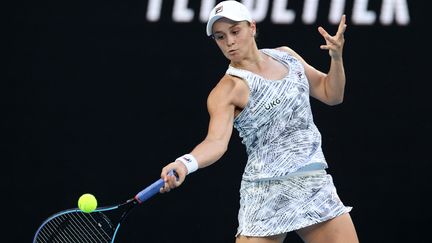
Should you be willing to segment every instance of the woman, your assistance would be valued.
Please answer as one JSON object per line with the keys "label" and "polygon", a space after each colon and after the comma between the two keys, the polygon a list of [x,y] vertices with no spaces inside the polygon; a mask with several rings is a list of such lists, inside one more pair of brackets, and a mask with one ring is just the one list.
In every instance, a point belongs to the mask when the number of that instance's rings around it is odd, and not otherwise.
{"label": "woman", "polygon": [[[181,185],[188,174],[216,162],[225,152],[231,136],[233,126],[238,130],[248,154],[248,161],[242,177],[240,196],[239,225],[236,239],[236,243],[246,243],[283,242],[287,232],[295,231],[304,241],[317,243],[326,242],[358,242],[355,229],[349,214],[351,207],[345,207],[337,195],[331,176],[326,173],[327,164],[321,149],[321,136],[313,121],[309,100],[311,96],[329,105],[341,104],[344,95],[345,77],[342,56],[344,42],[345,16],[342,16],[336,35],[330,36],[321,26],[318,30],[327,43],[320,48],[328,51],[331,58],[331,65],[327,74],[320,72],[308,64],[295,52],[286,46],[273,49],[258,49],[255,39],[256,25],[245,6],[235,1],[222,1],[212,10],[207,25],[207,35],[211,36],[230,63],[226,73],[209,95],[207,103],[210,116],[209,127],[207,137],[189,153],[182,156],[162,169],[161,176],[166,182],[161,192],[167,192]],[[167,175],[169,170],[176,170],[178,178]]]}

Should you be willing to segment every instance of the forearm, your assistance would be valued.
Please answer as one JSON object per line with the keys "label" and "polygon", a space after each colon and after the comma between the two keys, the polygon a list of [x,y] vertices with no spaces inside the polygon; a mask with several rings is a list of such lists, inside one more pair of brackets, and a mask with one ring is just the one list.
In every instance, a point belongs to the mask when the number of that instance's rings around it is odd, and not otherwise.
{"label": "forearm", "polygon": [[331,62],[329,71],[325,78],[325,89],[326,95],[328,99],[328,103],[332,105],[338,104],[342,102],[344,97],[344,92],[346,80],[343,62],[342,56],[337,58],[331,58]]}
{"label": "forearm", "polygon": [[222,157],[222,155],[226,152],[227,148],[227,144],[224,142],[219,140],[205,139],[192,150],[191,154],[194,156],[198,163],[198,168],[203,168],[208,166],[212,164]]}
{"label": "forearm", "polygon": [[325,75],[324,82],[324,90],[325,100],[327,104],[333,105],[341,103],[343,101],[345,84],[345,75],[342,54],[343,56],[343,48],[345,41],[344,37],[344,33],[346,28],[346,16],[342,15],[339,25],[337,33],[333,36],[329,35],[321,26],[317,29],[327,42],[319,47],[324,50],[328,50],[331,58],[330,71]]}

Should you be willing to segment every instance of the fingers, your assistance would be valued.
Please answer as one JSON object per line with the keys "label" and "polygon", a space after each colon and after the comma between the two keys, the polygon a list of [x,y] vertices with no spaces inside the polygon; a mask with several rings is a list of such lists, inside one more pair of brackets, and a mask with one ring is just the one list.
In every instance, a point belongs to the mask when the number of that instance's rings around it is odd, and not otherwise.
{"label": "fingers", "polygon": [[338,31],[337,31],[336,35],[343,35],[345,31],[347,26],[346,23],[346,15],[342,15],[341,20],[338,27]]}
{"label": "fingers", "polygon": [[321,49],[325,49],[328,50],[331,46],[332,45],[337,45],[337,41],[334,37],[330,36],[326,30],[323,29],[325,28],[319,27],[318,30],[319,32],[323,37],[326,41],[326,44],[320,46]]}
{"label": "fingers", "polygon": [[[345,31],[347,26],[346,23],[346,15],[342,15],[338,28],[338,29],[334,37],[338,38],[343,35]],[[329,35],[327,31],[326,31],[320,26],[318,29],[318,30],[323,37],[327,40],[330,41],[332,40],[331,35]]]}
{"label": "fingers", "polygon": [[[185,178],[187,173],[187,170],[185,169],[183,164],[178,162],[172,162],[163,168],[161,173],[161,177],[164,181],[164,185],[163,186],[160,190],[161,193],[169,192],[171,190],[181,185]],[[169,175],[170,170],[171,171],[175,171],[177,175]]]}
{"label": "fingers", "polygon": [[331,43],[332,38],[324,28],[320,26],[319,28],[318,26],[318,30],[319,32],[323,37],[326,41],[330,41]]}
{"label": "fingers", "polygon": [[325,46],[324,44],[319,47],[324,50],[333,50],[335,51],[343,47],[344,41],[344,33],[346,29],[347,25],[345,24],[346,22],[346,15],[342,15],[336,34],[332,37],[325,29],[320,26],[318,29],[319,33],[322,35],[326,42]]}
{"label": "fingers", "polygon": [[176,176],[172,175],[167,175],[165,179],[164,180],[164,185],[160,190],[161,193],[168,192],[177,187],[178,185],[178,180]]}

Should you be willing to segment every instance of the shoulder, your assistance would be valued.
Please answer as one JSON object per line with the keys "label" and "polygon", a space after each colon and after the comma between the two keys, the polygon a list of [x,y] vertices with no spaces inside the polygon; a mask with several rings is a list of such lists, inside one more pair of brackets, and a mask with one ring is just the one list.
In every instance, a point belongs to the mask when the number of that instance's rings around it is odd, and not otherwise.
{"label": "shoulder", "polygon": [[217,97],[222,96],[226,97],[236,91],[236,90],[239,86],[239,82],[244,82],[238,77],[227,74],[225,74],[211,91],[209,95],[209,98],[213,98]]}
{"label": "shoulder", "polygon": [[225,74],[219,81],[216,85],[212,90],[209,95],[209,97],[217,96],[223,94],[229,93],[230,92],[234,89],[235,85],[235,77]]}
{"label": "shoulder", "polygon": [[211,91],[208,97],[207,102],[209,106],[228,104],[233,104],[237,103],[236,100],[243,93],[248,91],[248,88],[244,81],[240,78],[232,75],[225,74]]}
{"label": "shoulder", "polygon": [[275,48],[275,49],[289,54],[300,60],[303,60],[301,56],[296,52],[294,50],[287,46],[283,46],[279,47]]}

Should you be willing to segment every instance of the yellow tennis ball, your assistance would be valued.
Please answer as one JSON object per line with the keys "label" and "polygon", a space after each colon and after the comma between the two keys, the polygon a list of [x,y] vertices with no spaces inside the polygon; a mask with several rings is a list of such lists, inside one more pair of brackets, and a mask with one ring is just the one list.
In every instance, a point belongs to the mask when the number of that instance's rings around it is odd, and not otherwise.
{"label": "yellow tennis ball", "polygon": [[95,197],[91,194],[87,193],[79,197],[78,204],[79,209],[86,213],[89,213],[93,211],[97,208],[97,201]]}

